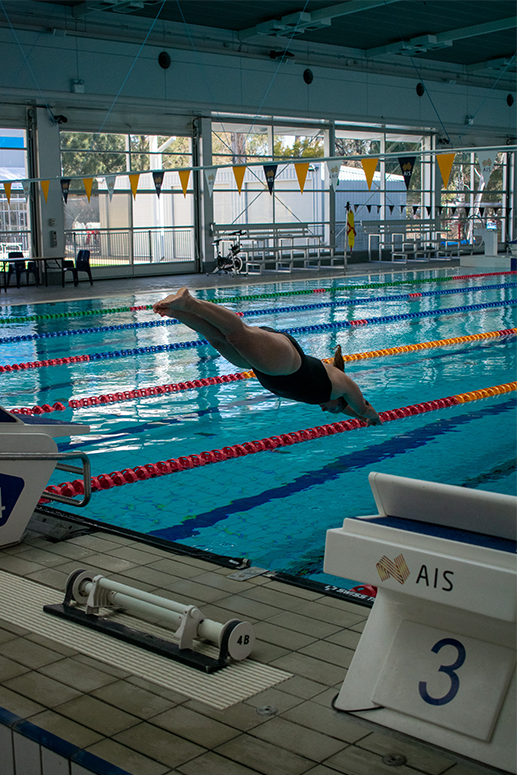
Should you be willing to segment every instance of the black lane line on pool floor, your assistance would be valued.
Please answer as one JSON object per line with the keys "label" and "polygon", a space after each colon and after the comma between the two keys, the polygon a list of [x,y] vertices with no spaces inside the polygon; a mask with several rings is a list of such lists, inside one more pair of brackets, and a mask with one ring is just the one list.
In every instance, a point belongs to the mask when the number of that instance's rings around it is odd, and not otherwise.
{"label": "black lane line on pool floor", "polygon": [[148,534],[174,541],[185,540],[193,536],[194,532],[207,527],[211,527],[233,514],[250,511],[269,502],[285,498],[308,489],[313,486],[318,486],[338,477],[344,473],[363,468],[418,448],[446,433],[453,431],[475,419],[482,419],[503,413],[515,406],[517,399],[512,398],[501,403],[478,410],[465,413],[453,418],[440,418],[422,427],[407,431],[398,436],[372,446],[365,450],[360,450],[338,457],[322,468],[302,475],[291,482],[274,488],[253,496],[237,499],[228,504],[188,519],[180,525],[159,529]]}

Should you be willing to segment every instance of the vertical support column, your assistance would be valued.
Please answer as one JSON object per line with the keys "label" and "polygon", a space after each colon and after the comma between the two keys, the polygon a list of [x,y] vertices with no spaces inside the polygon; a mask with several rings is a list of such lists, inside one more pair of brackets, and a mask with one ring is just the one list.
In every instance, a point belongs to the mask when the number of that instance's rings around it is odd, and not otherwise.
{"label": "vertical support column", "polygon": [[[213,193],[211,197],[207,188],[204,172],[200,169],[199,174],[198,201],[200,206],[195,209],[195,221],[194,226],[196,237],[196,242],[199,246],[199,259],[200,271],[209,271],[214,268],[215,261],[212,230],[214,219]],[[198,164],[203,167],[212,166],[212,122],[210,118],[200,118],[196,120],[197,136],[197,143],[199,159]]]}
{"label": "vertical support column", "polygon": [[[335,250],[336,242],[336,193],[334,189],[330,184],[328,173],[325,176],[325,182],[328,187],[329,205],[328,217],[329,219],[329,234],[324,236],[328,237],[328,243],[332,250]],[[324,157],[333,157],[335,154],[335,123],[331,122],[324,133]],[[345,251],[346,253],[346,244]]]}
{"label": "vertical support column", "polygon": [[35,108],[36,129],[35,146],[35,167],[36,177],[51,181],[46,203],[41,187],[37,183],[37,191],[35,199],[39,222],[37,251],[40,255],[51,257],[64,255],[64,218],[62,192],[59,180],[61,176],[60,147],[59,126],[52,118],[47,108]]}

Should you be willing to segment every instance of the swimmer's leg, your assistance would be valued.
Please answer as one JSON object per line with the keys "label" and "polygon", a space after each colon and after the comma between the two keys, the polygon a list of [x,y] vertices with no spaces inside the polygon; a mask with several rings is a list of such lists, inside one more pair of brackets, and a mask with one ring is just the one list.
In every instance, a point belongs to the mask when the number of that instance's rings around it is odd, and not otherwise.
{"label": "swimmer's leg", "polygon": [[[251,367],[272,375],[286,375],[295,372],[301,365],[300,355],[288,338],[275,332],[269,332],[257,327],[251,327],[245,324],[240,317],[223,306],[193,298],[185,287],[175,294],[154,305],[153,310],[161,315],[167,315],[181,320],[180,315],[194,316],[191,320],[201,320],[215,328],[226,341]],[[202,333],[200,327],[195,329]],[[189,324],[185,316],[185,323]]]}

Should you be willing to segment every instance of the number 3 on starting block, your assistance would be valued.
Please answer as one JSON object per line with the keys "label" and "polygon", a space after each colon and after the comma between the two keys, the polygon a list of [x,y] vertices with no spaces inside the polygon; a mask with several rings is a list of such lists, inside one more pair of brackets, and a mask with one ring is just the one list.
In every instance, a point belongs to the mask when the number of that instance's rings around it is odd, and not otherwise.
{"label": "number 3 on starting block", "polygon": [[373,694],[373,701],[380,705],[485,741],[490,739],[515,666],[515,654],[512,650],[490,643],[408,621],[402,621]]}

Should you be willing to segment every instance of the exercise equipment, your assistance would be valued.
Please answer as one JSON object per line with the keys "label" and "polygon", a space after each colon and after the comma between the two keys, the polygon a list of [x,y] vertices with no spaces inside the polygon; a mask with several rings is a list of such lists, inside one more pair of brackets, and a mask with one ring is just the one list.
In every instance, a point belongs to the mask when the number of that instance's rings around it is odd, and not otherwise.
{"label": "exercise equipment", "polygon": [[[255,640],[253,628],[249,623],[234,619],[222,624],[204,617],[201,611],[194,605],[187,605],[125,585],[83,569],[78,569],[68,576],[63,604],[43,606],[45,612],[98,631],[208,673],[214,672],[226,666],[230,660],[240,661],[248,657],[252,650]],[[113,614],[121,610],[131,615],[153,620],[170,629],[173,642],[117,621]],[[193,648],[196,640],[208,641],[218,647],[219,653],[216,659]],[[102,615],[101,609],[108,609],[107,615]]]}
{"label": "exercise equipment", "polygon": [[335,708],[511,773],[516,773],[516,579],[517,497],[372,472],[368,478],[379,514],[344,520],[343,527],[327,531],[324,571],[335,576],[344,576],[377,586],[377,598],[334,706]]}

